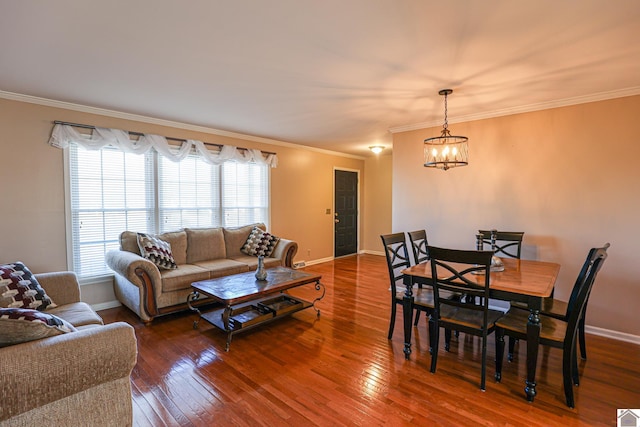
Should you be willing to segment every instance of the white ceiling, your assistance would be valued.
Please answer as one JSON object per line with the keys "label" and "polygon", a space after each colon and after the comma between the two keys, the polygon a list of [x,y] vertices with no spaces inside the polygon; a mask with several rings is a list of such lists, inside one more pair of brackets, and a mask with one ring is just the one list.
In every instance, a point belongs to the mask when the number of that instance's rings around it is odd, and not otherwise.
{"label": "white ceiling", "polygon": [[444,112],[440,88],[455,89],[449,100],[449,122],[486,117],[640,93],[640,0],[464,0],[446,1],[408,0],[55,0],[0,0],[0,91],[33,96],[306,145],[363,156],[367,156],[369,145],[391,145],[390,130],[442,124]]}

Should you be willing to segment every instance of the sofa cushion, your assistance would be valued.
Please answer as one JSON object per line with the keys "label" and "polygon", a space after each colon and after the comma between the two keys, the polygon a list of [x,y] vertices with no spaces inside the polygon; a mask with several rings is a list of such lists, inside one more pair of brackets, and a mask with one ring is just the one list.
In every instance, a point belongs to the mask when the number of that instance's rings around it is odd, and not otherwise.
{"label": "sofa cushion", "polygon": [[190,264],[183,264],[176,270],[161,270],[162,288],[162,292],[170,292],[190,288],[191,282],[210,279],[210,272],[201,267]]}
{"label": "sofa cushion", "polygon": [[[256,270],[258,262],[258,258],[255,256],[245,255],[243,254],[232,259],[239,262],[248,265],[249,270]],[[265,257],[264,260],[264,267],[269,268],[283,265],[282,262],[279,258]]]}
{"label": "sofa cushion", "polygon": [[15,263],[0,265],[0,307],[5,308],[19,308],[44,310],[48,307],[54,307],[56,306],[31,272],[22,262],[15,262]]}
{"label": "sofa cushion", "polygon": [[[172,252],[174,259],[178,265],[186,263],[187,239],[186,233],[182,230],[180,231],[163,233],[156,236],[165,241],[171,245]],[[138,232],[125,231],[120,234],[120,246],[123,251],[126,251],[140,255],[140,251],[137,240]]]}
{"label": "sofa cushion", "polygon": [[120,234],[120,246],[121,250],[137,254],[139,255],[140,251],[137,240],[137,232],[129,231],[125,231]]}
{"label": "sofa cushion", "polygon": [[102,319],[87,303],[81,302],[61,305],[55,308],[46,310],[46,312],[63,319],[78,329],[87,325],[102,325],[104,324]]}
{"label": "sofa cushion", "polygon": [[241,249],[244,245],[249,235],[255,226],[263,230],[266,230],[266,225],[260,223],[234,228],[225,228],[223,229],[226,247],[226,254],[227,258],[231,258],[242,255]]}
{"label": "sofa cushion", "polygon": [[249,271],[249,267],[245,264],[234,260],[228,259],[219,259],[213,260],[199,262],[197,265],[209,271],[210,273],[210,278],[215,278],[224,276],[229,275],[241,273]]}
{"label": "sofa cushion", "polygon": [[141,256],[153,262],[158,268],[163,269],[170,270],[178,268],[172,253],[171,245],[167,242],[157,237],[150,235],[139,233],[138,234],[137,238]]}
{"label": "sofa cushion", "polygon": [[48,337],[76,331],[72,325],[64,320],[54,315],[36,310],[19,308],[0,308],[0,347],[31,341]]}
{"label": "sofa cushion", "polygon": [[196,229],[186,228],[185,230],[187,237],[187,264],[194,264],[201,261],[226,258],[225,242],[222,228],[208,228]]}
{"label": "sofa cushion", "polygon": [[263,256],[268,257],[273,251],[280,238],[269,233],[257,227],[254,227],[247,238],[241,250],[244,254],[255,256]]}

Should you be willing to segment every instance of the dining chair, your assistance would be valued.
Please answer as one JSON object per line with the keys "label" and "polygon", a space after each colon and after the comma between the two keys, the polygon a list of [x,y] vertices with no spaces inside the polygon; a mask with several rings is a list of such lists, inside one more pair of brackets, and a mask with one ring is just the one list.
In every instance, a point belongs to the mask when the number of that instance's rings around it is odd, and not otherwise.
{"label": "dining chair", "polygon": [[428,241],[427,236],[425,230],[415,230],[417,231],[408,232],[409,239],[412,248],[415,265],[429,260],[429,255],[427,250],[428,246]]}
{"label": "dining chair", "polygon": [[[405,289],[403,283],[404,276],[401,271],[411,266],[411,263],[407,247],[404,233],[393,233],[395,234],[381,235],[387,263],[391,288],[391,315],[388,335],[388,339],[392,339],[395,324],[396,314],[396,309],[398,305],[402,306],[405,293]],[[413,291],[414,301],[414,307],[416,312],[424,311],[427,315],[431,314],[434,308],[433,291],[429,288],[420,288],[416,287]]]}
{"label": "dining chair", "polygon": [[[548,316],[540,315],[540,344],[562,349],[562,359],[563,385],[567,407],[574,408],[573,384],[579,385],[579,377],[576,350],[576,336],[580,319],[597,275],[607,257],[607,250],[609,246],[608,242],[604,247],[591,249],[587,258],[586,271],[581,271],[578,280],[578,290],[568,304],[568,316],[566,320],[562,320]],[[496,381],[500,382],[501,378],[505,335],[523,340],[527,340],[527,325],[529,313],[524,310],[513,308],[496,322]]]}
{"label": "dining chair", "polygon": [[[482,364],[480,389],[484,391],[486,380],[486,358],[487,336],[494,331],[496,320],[502,315],[501,311],[489,309],[489,295],[490,271],[492,251],[475,251],[448,249],[430,246],[428,247],[431,263],[432,279],[435,307],[431,316],[430,343],[432,348],[431,361],[431,372],[435,374],[437,364],[440,327],[445,328],[445,339],[451,330],[468,333],[482,338]],[[481,304],[470,304],[459,299],[443,298],[443,292],[469,295],[474,298],[479,298]],[[449,350],[445,344],[445,351]]]}
{"label": "dining chair", "polygon": [[[568,302],[550,297],[543,300],[542,306],[540,313],[560,320],[567,321],[570,313],[570,302],[576,299],[582,283],[589,269],[599,254],[597,249],[593,247],[590,251],[583,265],[575,282]],[[584,361],[587,359],[586,347],[585,322],[587,308],[590,295],[587,295],[583,310],[578,323],[578,339],[581,357]],[[514,340],[509,341],[508,359],[510,362],[513,358],[514,348]],[[511,302],[512,307],[523,309],[527,309],[526,304],[518,302]],[[608,243],[602,248],[606,251],[610,245]]]}
{"label": "dining chair", "polygon": [[[415,230],[417,231],[408,232],[409,239],[411,246],[413,254],[414,264],[418,264],[429,260],[428,251],[427,253],[428,242],[426,232],[425,230]],[[414,321],[414,326],[418,326],[420,315],[420,311],[417,311]]]}
{"label": "dining chair", "polygon": [[524,232],[515,232],[491,230],[477,230],[482,236],[484,246],[485,245],[492,245],[492,233],[495,233],[496,256],[506,256],[512,258],[521,259],[521,249]]}

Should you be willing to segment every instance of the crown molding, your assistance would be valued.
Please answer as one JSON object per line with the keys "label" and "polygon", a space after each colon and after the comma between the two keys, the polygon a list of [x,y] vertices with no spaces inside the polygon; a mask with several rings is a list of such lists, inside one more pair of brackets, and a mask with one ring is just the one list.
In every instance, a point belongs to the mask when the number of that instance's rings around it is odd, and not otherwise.
{"label": "crown molding", "polygon": [[110,117],[175,128],[233,138],[267,144],[311,151],[329,155],[337,156],[361,160],[365,160],[365,157],[329,150],[262,137],[233,132],[202,126],[167,120],[146,116],[118,111],[62,101],[22,94],[4,91],[0,90],[0,98],[46,106],[105,116]]}
{"label": "crown molding", "polygon": [[[624,89],[564,99],[497,110],[456,117],[455,119],[448,119],[448,123],[460,123],[504,116],[531,112],[549,109],[569,106],[631,96],[640,95],[640,87],[633,87]],[[432,121],[394,127],[389,129],[391,134],[440,126],[443,121]]]}

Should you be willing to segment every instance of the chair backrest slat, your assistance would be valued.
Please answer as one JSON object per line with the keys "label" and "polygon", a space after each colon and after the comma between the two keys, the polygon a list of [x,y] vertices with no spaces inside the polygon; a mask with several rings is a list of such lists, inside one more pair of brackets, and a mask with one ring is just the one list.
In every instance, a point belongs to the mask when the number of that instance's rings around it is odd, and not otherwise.
{"label": "chair backrest slat", "polygon": [[[488,308],[491,258],[494,252],[488,251],[474,251],[450,249],[429,246],[428,250],[431,258],[432,280],[434,291],[434,301],[438,311],[441,305],[460,306],[474,310],[483,311],[486,317]],[[442,291],[464,294],[468,296],[481,298],[481,304],[473,304],[463,303],[457,299],[445,298],[440,297]]]}
{"label": "chair backrest slat", "polygon": [[608,242],[603,247],[591,249],[583,266],[579,274],[574,290],[568,303],[567,316],[567,333],[565,337],[565,345],[574,341],[580,319],[584,314],[585,308],[596,278],[603,264],[607,257],[607,249],[611,246]]}
{"label": "chair backrest slat", "polygon": [[381,235],[382,242],[385,249],[385,253],[393,294],[395,295],[397,284],[401,284],[404,276],[401,271],[411,266],[404,233],[393,233],[395,234]]}
{"label": "chair backrest slat", "polygon": [[408,233],[409,239],[411,244],[415,265],[429,260],[428,245],[428,241],[427,236],[425,230],[416,230]]}
{"label": "chair backrest slat", "polygon": [[[503,255],[512,258],[521,259],[521,249],[524,232],[497,231],[496,234],[496,255],[499,256]],[[481,233],[484,245],[491,245],[491,238],[492,230],[478,230],[480,235]]]}

